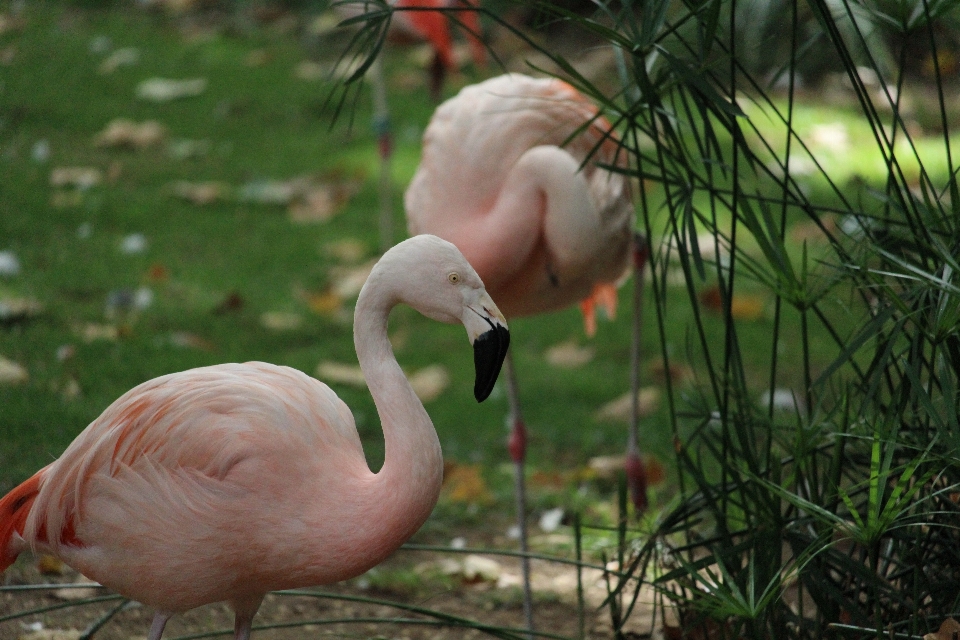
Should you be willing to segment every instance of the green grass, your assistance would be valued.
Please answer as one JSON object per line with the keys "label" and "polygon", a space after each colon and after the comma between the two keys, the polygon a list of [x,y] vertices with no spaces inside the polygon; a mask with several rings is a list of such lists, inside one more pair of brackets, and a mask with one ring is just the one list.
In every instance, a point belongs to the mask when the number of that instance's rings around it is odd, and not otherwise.
{"label": "green grass", "polygon": [[[3,35],[0,44],[18,48],[12,64],[0,68],[0,181],[0,250],[14,250],[23,265],[20,276],[0,281],[0,295],[36,298],[45,306],[42,314],[28,322],[0,329],[0,355],[25,365],[31,376],[25,385],[0,387],[0,486],[10,486],[57,456],[73,437],[124,391],[150,378],[183,369],[229,361],[264,360],[312,373],[320,360],[355,361],[350,325],[311,313],[299,291],[322,292],[336,263],[324,247],[346,237],[361,240],[371,258],[376,252],[377,162],[366,91],[359,97],[351,128],[344,117],[334,126],[320,108],[330,85],[294,78],[294,66],[309,55],[299,38],[262,29],[237,35],[225,30],[187,36],[171,21],[142,12],[78,10],[53,3],[26,7],[24,30]],[[584,464],[590,456],[623,452],[626,425],[595,421],[594,411],[629,388],[629,287],[623,287],[618,319],[600,324],[594,361],[577,370],[557,369],[544,364],[543,350],[567,338],[586,343],[578,310],[511,322],[525,414],[531,431],[530,459],[534,466],[568,468]],[[462,329],[439,325],[406,310],[395,313],[391,329],[409,336],[396,356],[410,370],[438,362],[451,369],[452,388],[428,406],[448,458],[493,464],[505,461],[506,399],[501,386],[483,406],[472,401],[472,360]],[[168,185],[175,180],[218,180],[237,187],[249,181],[335,172],[363,176],[362,188],[342,213],[326,224],[291,224],[283,208],[228,201],[200,207],[172,197]],[[392,120],[397,144],[394,166],[396,230],[402,234],[402,189],[418,163],[420,134],[433,109],[424,87],[391,81]],[[97,149],[93,136],[117,117],[161,121],[173,139],[209,140],[207,155],[176,161],[163,146],[135,151]],[[111,290],[151,287],[155,300],[117,341],[84,341],[77,327],[108,322],[103,311]],[[120,167],[118,177],[86,192],[75,206],[55,207],[48,175],[58,166]],[[772,320],[769,309],[761,319],[743,323],[741,337],[757,395],[766,389]],[[136,99],[137,82],[153,76],[208,79],[204,94],[161,105]],[[374,406],[365,390],[336,386],[353,410],[372,465],[380,465],[383,450]],[[674,283],[667,350],[681,363],[690,349],[692,308]],[[641,449],[669,461],[673,447],[666,403],[641,425]],[[138,47],[139,63],[103,76],[97,70],[105,54],[91,52],[91,42],[104,35],[112,48]],[[788,384],[801,386],[801,344],[785,338],[778,347]],[[263,327],[258,318],[267,311],[293,311],[306,318],[300,329],[280,333]],[[659,354],[653,306],[646,305],[643,382]],[[118,249],[123,237],[141,232],[149,241],[145,253],[129,256]],[[170,336],[188,332],[211,346],[208,350],[175,346]],[[812,347],[812,359],[824,367],[836,353],[836,347],[825,341]],[[416,75],[405,55],[392,51],[387,70]],[[233,292],[245,302],[239,311],[218,315],[212,311]],[[47,139],[52,155],[45,163],[30,159],[34,143]],[[267,52],[265,64],[249,67],[244,60],[255,49]],[[168,280],[151,282],[148,272],[158,264],[168,269]],[[75,356],[61,363],[55,356],[60,345],[74,345]],[[716,316],[711,341],[722,349],[723,325]],[[480,76],[467,74],[446,88],[447,95]],[[73,377],[80,395],[66,399],[63,391]],[[836,299],[837,314],[845,313],[848,300]],[[785,327],[799,327],[799,317],[788,316]],[[702,362],[687,363],[700,375]]]}

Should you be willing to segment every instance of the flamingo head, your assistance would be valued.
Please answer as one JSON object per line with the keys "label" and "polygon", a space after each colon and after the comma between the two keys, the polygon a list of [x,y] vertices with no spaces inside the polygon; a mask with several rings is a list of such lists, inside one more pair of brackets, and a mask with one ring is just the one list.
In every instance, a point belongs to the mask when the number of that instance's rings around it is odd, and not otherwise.
{"label": "flamingo head", "polygon": [[474,349],[474,359],[476,375],[474,393],[478,403],[487,398],[495,385],[509,346],[509,333],[506,320],[488,293],[477,273],[455,245],[432,235],[424,234],[405,240],[386,253],[379,263],[388,265],[392,273],[401,274],[405,281],[417,282],[417,286],[404,288],[399,300],[411,306],[427,317],[442,322],[463,324]]}

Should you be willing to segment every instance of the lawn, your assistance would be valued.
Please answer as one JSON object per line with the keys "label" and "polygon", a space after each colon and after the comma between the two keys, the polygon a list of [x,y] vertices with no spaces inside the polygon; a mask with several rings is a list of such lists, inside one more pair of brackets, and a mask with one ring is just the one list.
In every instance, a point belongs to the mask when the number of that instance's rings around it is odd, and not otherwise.
{"label": "lawn", "polygon": [[[80,431],[127,389],[159,375],[215,363],[260,360],[293,367],[327,381],[352,409],[372,468],[382,463],[383,445],[376,411],[365,388],[331,373],[355,365],[351,318],[357,289],[349,285],[378,254],[379,165],[367,85],[335,123],[325,100],[335,86],[327,77],[346,41],[308,16],[252,16],[240,9],[229,15],[172,17],[133,8],[98,10],[67,3],[40,2],[0,12],[0,490],[10,488],[56,457]],[[587,340],[577,309],[511,322],[512,342],[528,429],[533,519],[556,506],[582,509],[597,522],[612,522],[615,483],[590,469],[591,460],[624,453],[627,422],[598,413],[629,390],[630,294],[624,286],[617,318],[601,322],[596,338]],[[471,351],[462,328],[437,324],[408,309],[397,309],[389,326],[398,361],[411,374],[440,367],[450,379],[427,404],[451,467],[481,481],[458,498],[449,490],[417,541],[442,542],[469,530],[478,543],[503,544],[512,509],[505,422],[507,403],[502,381],[485,404],[474,402]],[[686,284],[676,264],[661,263],[665,346],[660,343],[655,304],[644,305],[641,380],[650,400],[641,424],[640,449],[666,471],[653,486],[654,515],[675,496],[674,438],[664,388],[668,375],[690,408],[707,382],[692,316],[707,313],[704,350],[723,350],[725,329],[713,299],[715,275]],[[772,353],[780,360],[777,386],[802,395],[804,353],[815,375],[835,358],[841,346],[817,332],[808,346],[796,340],[803,318],[784,308],[779,340],[773,344],[774,301],[767,287],[740,279],[735,307],[748,387],[759,401],[768,393]],[[395,241],[405,236],[401,195],[418,162],[421,134],[433,110],[419,49],[388,45],[386,63],[395,149],[392,174]],[[847,106],[812,102],[796,106],[803,127],[822,127],[822,148],[842,188],[876,179],[876,158],[856,155],[871,147]],[[825,281],[833,265],[821,263],[823,242],[798,216],[788,235],[788,250],[796,262],[809,249],[809,263]],[[854,291],[837,287],[820,307],[841,331],[858,326],[864,312]],[[670,241],[660,187],[647,182],[656,253],[665,257]],[[443,91],[449,97],[465,84],[502,72],[493,66],[453,74]],[[151,79],[186,81],[179,97],[145,97]],[[768,138],[775,138],[775,123],[752,107],[746,111]],[[108,127],[120,118],[151,128],[109,136]],[[404,566],[378,587],[405,589],[410,573]],[[822,180],[797,173],[805,188],[833,199]],[[588,541],[595,551],[610,550],[611,536],[601,531]],[[538,542],[541,548],[570,552],[569,537]],[[516,610],[516,598],[491,599],[495,606]],[[746,237],[738,246],[748,257],[759,251]],[[663,351],[672,359],[669,374],[661,366]],[[693,308],[688,291],[703,302]]]}

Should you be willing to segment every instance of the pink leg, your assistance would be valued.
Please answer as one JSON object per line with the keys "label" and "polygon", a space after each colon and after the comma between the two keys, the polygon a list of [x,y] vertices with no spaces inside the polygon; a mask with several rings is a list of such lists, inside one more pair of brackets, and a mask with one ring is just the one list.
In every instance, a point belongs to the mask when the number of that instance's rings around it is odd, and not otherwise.
{"label": "pink leg", "polygon": [[157,611],[154,616],[148,636],[148,640],[160,640],[167,622],[173,615],[165,612]]}
{"label": "pink leg", "polygon": [[505,362],[508,382],[508,398],[512,428],[508,443],[508,448],[515,467],[515,490],[517,510],[517,520],[519,536],[524,597],[524,616],[529,631],[534,632],[532,608],[532,593],[528,552],[528,538],[526,522],[525,469],[525,455],[527,439],[525,424],[521,413],[518,387],[512,355],[512,351],[508,351]]}

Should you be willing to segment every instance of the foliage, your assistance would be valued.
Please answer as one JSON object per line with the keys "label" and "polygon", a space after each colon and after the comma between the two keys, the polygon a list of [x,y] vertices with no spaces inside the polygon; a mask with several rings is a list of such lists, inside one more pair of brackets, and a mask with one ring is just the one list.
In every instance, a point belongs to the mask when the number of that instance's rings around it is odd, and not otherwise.
{"label": "foliage", "polygon": [[[937,628],[942,619],[960,607],[960,562],[958,384],[960,377],[960,198],[948,110],[950,86],[941,74],[943,39],[936,25],[956,19],[956,3],[832,0],[771,4],[787,25],[777,91],[753,72],[750,25],[742,16],[758,4],[735,0],[599,2],[589,18],[542,2],[536,10],[589,32],[615,49],[622,61],[621,87],[611,92],[579,73],[571,61],[542,47],[565,79],[598,103],[617,130],[639,184],[640,230],[659,241],[652,254],[652,291],[665,364],[673,360],[665,327],[683,306],[691,312],[685,358],[696,365],[697,383],[688,389],[668,384],[679,477],[681,495],[634,557],[633,577],[651,579],[678,609],[684,627],[705,637],[878,637],[899,633],[914,637]],[[812,15],[827,47],[836,60],[883,163],[881,179],[836,182],[820,162],[811,140],[796,119],[799,61],[812,42],[801,30]],[[907,96],[922,89],[909,83],[915,52],[879,50],[872,36],[876,28],[916,44],[922,35],[933,76],[932,101],[940,143],[935,156],[921,150]],[[746,341],[733,304],[740,292],[758,287],[776,296],[773,330],[766,344]],[[773,394],[791,367],[778,356],[785,340],[802,344],[801,378],[790,410],[777,409]],[[718,287],[725,321],[719,339],[705,321],[701,290],[708,284]],[[835,344],[832,363],[818,370],[811,362],[811,342],[823,333]],[[623,580],[607,602],[617,620],[637,591]],[[683,273],[688,299],[666,295],[668,277],[676,267]],[[812,224],[823,243],[790,240],[790,225]],[[368,36],[391,19],[388,7],[372,2]],[[758,355],[766,360],[766,376],[758,380],[745,363]],[[800,331],[785,334],[790,317],[799,319]]]}

